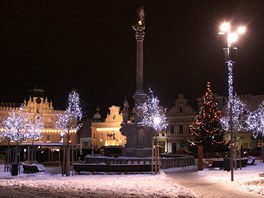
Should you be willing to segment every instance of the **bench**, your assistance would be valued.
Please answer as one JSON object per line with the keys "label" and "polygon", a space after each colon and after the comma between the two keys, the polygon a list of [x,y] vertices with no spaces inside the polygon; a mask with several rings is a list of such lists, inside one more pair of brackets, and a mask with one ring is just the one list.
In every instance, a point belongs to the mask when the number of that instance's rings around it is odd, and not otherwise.
{"label": "bench", "polygon": [[[231,169],[230,168],[230,160],[229,158],[225,158],[225,159],[214,160],[211,164],[206,167],[210,169],[215,169],[217,168],[227,170]],[[251,158],[242,158],[240,159],[238,159],[234,160],[234,164],[233,164],[234,166],[235,162],[237,163],[237,167],[239,167],[241,168],[247,166],[248,165],[252,162],[249,162],[249,159]],[[240,161],[241,159],[241,167],[240,166]],[[253,164],[254,162],[255,161],[254,159]]]}
{"label": "bench", "polygon": [[75,172],[75,174],[79,175],[81,171],[92,172],[103,172],[110,173],[108,172],[123,173],[129,173],[142,172],[146,173],[147,172],[151,172],[151,164],[97,164],[79,163],[74,163],[73,166],[73,168]]}
{"label": "bench", "polygon": [[31,173],[44,172],[44,170],[39,170],[38,166],[36,165],[26,164],[22,164],[23,168],[23,173]]}
{"label": "bench", "polygon": [[222,160],[214,160],[212,163],[207,166],[207,168],[212,169],[218,168],[221,169],[224,167],[224,161]]}
{"label": "bench", "polygon": [[248,156],[247,165],[254,165],[255,163],[255,161],[256,157],[252,156]]}

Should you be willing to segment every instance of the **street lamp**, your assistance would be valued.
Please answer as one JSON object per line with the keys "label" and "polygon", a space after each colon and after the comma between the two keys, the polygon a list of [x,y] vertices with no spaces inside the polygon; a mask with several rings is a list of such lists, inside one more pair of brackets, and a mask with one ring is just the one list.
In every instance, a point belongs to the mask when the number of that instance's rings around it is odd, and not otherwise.
{"label": "street lamp", "polygon": [[228,68],[228,91],[229,111],[230,116],[229,118],[230,140],[231,145],[230,148],[230,161],[231,177],[231,181],[234,181],[234,174],[233,165],[234,155],[233,157],[234,152],[234,148],[233,129],[233,100],[234,96],[233,91],[233,64],[234,64],[236,60],[237,48],[233,46],[233,42],[234,44],[238,39],[239,35],[243,34],[246,30],[247,29],[243,26],[238,27],[237,29],[233,31],[230,24],[231,23],[223,22],[220,27],[220,31],[218,34],[222,35],[226,35],[227,43],[227,47],[223,48],[225,56],[225,63],[227,64]]}
{"label": "street lamp", "polygon": [[[161,122],[161,118],[159,116],[155,116],[153,119],[154,129],[155,127],[155,133],[153,139],[154,137],[153,142],[153,151],[154,149],[153,153],[154,163],[155,168],[154,169],[156,175],[159,171],[159,151],[158,138],[157,138],[159,133],[159,129]],[[153,164],[152,167],[153,169]]]}

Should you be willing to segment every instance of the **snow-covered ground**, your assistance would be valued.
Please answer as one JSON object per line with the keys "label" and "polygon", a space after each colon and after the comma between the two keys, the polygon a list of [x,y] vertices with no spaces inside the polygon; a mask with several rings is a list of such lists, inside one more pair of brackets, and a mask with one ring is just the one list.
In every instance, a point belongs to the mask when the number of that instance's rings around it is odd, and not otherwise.
{"label": "snow-covered ground", "polygon": [[[4,172],[4,167],[0,164],[0,197],[10,198],[17,197],[24,198],[22,197],[32,198],[36,197],[40,198],[45,197],[53,198],[51,197],[65,198],[72,197],[76,198],[87,197],[125,197],[161,197],[165,198],[176,197],[198,197],[195,193],[184,187],[179,186],[177,183],[177,179],[174,180],[170,178],[162,171],[159,175],[142,174],[108,175],[77,175],[66,177],[59,174],[53,174],[49,173],[49,167],[46,172],[42,172],[34,174],[24,174],[22,173],[17,176],[11,176],[9,172]],[[235,181],[230,182],[230,172],[219,170],[210,170],[206,169],[197,173],[200,176],[206,180],[230,185],[232,187],[242,191],[252,192],[252,195],[264,195],[264,177],[259,175],[260,173],[264,173],[264,163],[257,162],[257,164],[253,166],[249,166],[245,167],[241,170],[234,171]],[[166,172],[180,171],[184,169],[181,168],[167,169]]]}
{"label": "snow-covered ground", "polygon": [[223,184],[230,184],[232,188],[234,188],[250,192],[261,195],[264,197],[264,163],[259,161],[254,165],[249,165],[240,169],[234,170],[234,181],[230,183],[231,179],[231,172],[223,171],[222,170],[216,171],[209,170],[199,171],[199,175],[207,177],[205,178],[211,181],[216,181]]}

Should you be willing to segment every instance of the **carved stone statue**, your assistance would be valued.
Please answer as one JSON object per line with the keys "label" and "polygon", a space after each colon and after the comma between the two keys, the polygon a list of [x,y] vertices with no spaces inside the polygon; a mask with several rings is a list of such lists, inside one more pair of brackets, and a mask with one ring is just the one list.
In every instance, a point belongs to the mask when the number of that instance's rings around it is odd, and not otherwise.
{"label": "carved stone statue", "polygon": [[143,6],[142,6],[137,9],[137,24],[133,25],[132,27],[136,32],[135,37],[136,35],[136,40],[142,40],[144,39],[145,31],[144,33],[145,27],[145,16]]}
{"label": "carved stone statue", "polygon": [[143,6],[142,6],[138,8],[137,11],[138,23],[140,23],[144,24],[145,22],[145,15]]}
{"label": "carved stone statue", "polygon": [[126,123],[127,123],[128,119],[129,114],[128,116],[129,110],[129,104],[126,98],[125,99],[123,104],[123,106],[124,104],[122,113],[123,117],[123,122]]}

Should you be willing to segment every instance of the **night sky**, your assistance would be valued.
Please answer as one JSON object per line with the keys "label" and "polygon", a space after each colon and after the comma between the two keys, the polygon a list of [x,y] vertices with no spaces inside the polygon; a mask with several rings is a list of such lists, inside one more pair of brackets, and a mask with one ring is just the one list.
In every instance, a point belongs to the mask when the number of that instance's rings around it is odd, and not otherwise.
{"label": "night sky", "polygon": [[33,0],[29,1],[21,0],[17,1],[1,1],[0,6],[0,62],[1,68],[0,101],[23,102],[23,98],[28,98],[28,91],[35,86],[44,89],[56,108],[64,108],[69,91],[76,89],[80,94],[87,117],[93,115],[98,105],[104,115],[111,105],[122,106],[125,96],[133,107],[132,95],[136,92],[135,74],[136,66],[136,42],[132,26],[137,22],[136,9],[143,4],[145,10],[146,30],[144,44],[144,86],[146,93],[150,87],[158,97],[162,105],[168,108],[172,107],[177,96],[181,93],[190,100],[190,104],[195,104],[197,98],[202,96],[205,92],[207,80],[211,82],[213,91],[219,95],[227,96],[227,67],[224,62],[224,56],[222,48],[226,46],[226,39],[217,34],[220,23],[224,21],[230,21],[234,26],[242,24],[247,25],[247,32],[235,45],[238,49],[237,62],[234,66],[234,89],[240,94],[264,94],[264,80],[263,76],[264,66],[264,2],[260,0],[236,1],[189,0],[139,1],[134,0],[56,1]]}

